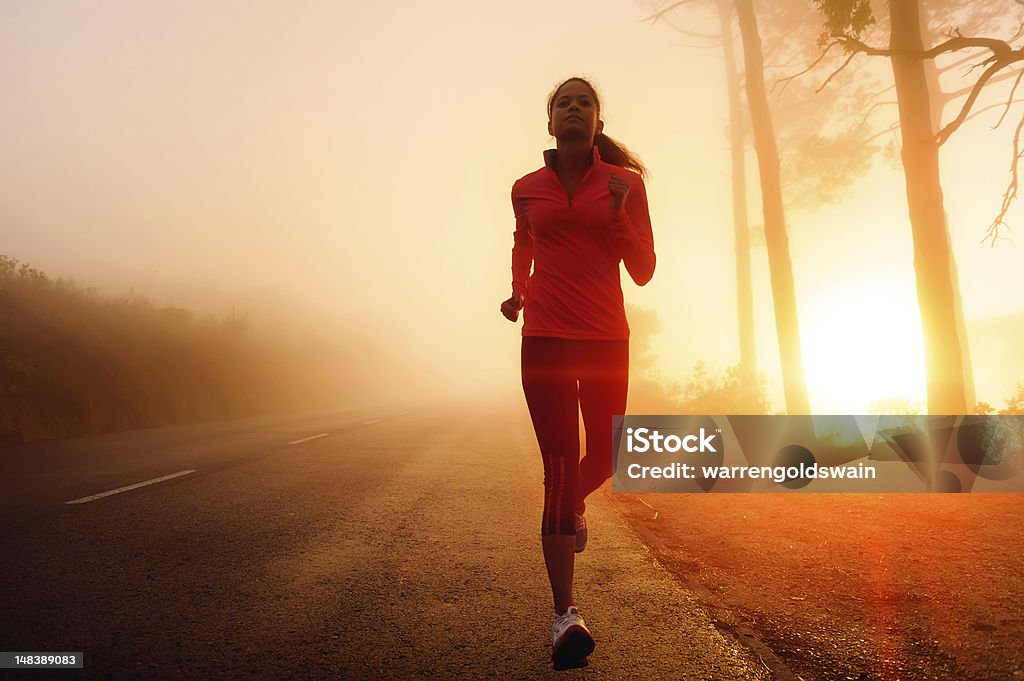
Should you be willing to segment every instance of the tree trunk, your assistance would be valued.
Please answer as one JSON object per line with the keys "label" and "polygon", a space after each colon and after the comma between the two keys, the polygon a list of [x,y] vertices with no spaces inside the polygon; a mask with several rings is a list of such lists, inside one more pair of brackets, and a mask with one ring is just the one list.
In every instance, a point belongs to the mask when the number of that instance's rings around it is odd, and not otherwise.
{"label": "tree trunk", "polygon": [[[961,348],[956,320],[949,240],[947,235],[938,160],[938,145],[932,131],[930,102],[923,59],[898,55],[891,58],[898,101],[902,141],[902,157],[914,247],[914,263],[924,342],[927,378],[928,414],[965,414],[967,409]],[[891,49],[923,51],[919,19],[918,0],[893,0],[889,3],[891,24]]]}
{"label": "tree trunk", "polygon": [[791,414],[809,414],[810,410],[803,369],[793,274],[788,245],[781,188],[779,158],[764,84],[762,52],[756,17],[751,0],[735,0],[744,49],[745,75],[748,103],[750,110],[758,161],[764,218],[764,224],[783,381],[787,412]]}
{"label": "tree trunk", "polygon": [[[954,301],[954,309],[962,357],[965,400],[968,407],[972,411],[977,402],[973,373],[973,368],[963,312],[963,306],[959,288],[958,271],[954,252],[950,247],[950,259],[949,263]],[[948,101],[942,90],[938,70],[933,59],[925,60],[925,73],[927,85],[929,89],[931,122],[933,135],[941,129],[945,105]],[[923,15],[919,18],[919,26],[922,35],[931,43],[937,36],[932,35]],[[944,214],[947,240],[949,240],[948,214]]]}
{"label": "tree trunk", "polygon": [[728,0],[717,0],[719,14],[728,94],[732,179],[732,193],[738,324],[741,374],[746,377],[756,377],[757,371],[753,311],[753,299],[751,275],[749,229],[747,210],[744,131],[745,125],[740,98],[740,79],[736,64],[732,26],[732,7]]}

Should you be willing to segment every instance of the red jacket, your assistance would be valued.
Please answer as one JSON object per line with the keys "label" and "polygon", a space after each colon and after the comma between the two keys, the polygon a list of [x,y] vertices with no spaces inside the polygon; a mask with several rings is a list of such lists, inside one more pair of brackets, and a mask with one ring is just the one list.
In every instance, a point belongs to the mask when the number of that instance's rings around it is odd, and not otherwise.
{"label": "red jacket", "polygon": [[[621,340],[630,337],[620,281],[620,260],[636,284],[642,286],[652,278],[656,261],[645,186],[639,174],[602,161],[595,145],[594,162],[578,186],[571,201],[553,169],[556,148],[544,151],[545,166],[519,179],[513,184],[511,196],[516,223],[512,253],[513,290],[525,295],[523,335],[588,340]],[[611,213],[608,182],[613,172],[631,184],[624,207]]]}

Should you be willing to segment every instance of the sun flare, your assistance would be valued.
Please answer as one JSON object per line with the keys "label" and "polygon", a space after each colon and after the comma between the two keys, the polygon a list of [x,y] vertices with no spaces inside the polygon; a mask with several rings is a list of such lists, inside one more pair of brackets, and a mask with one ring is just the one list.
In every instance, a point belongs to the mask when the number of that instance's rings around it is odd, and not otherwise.
{"label": "sun flare", "polygon": [[898,294],[879,286],[855,286],[847,282],[847,288],[823,292],[801,316],[801,337],[805,374],[812,408],[815,413],[866,414],[874,401],[900,399],[913,402],[925,400],[925,371],[920,320],[913,292]]}

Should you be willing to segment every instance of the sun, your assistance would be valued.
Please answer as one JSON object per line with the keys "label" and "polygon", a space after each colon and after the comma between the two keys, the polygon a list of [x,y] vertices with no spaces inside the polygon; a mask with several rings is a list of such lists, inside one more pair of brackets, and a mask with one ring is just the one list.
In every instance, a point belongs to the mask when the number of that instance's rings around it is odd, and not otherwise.
{"label": "sun", "polygon": [[800,326],[805,375],[812,411],[819,414],[867,414],[873,402],[895,399],[924,402],[925,392],[925,369],[920,318],[913,292],[898,294],[895,288],[884,288],[875,281],[863,287],[856,287],[850,282],[844,282],[844,288],[822,291],[807,308],[801,310]]}

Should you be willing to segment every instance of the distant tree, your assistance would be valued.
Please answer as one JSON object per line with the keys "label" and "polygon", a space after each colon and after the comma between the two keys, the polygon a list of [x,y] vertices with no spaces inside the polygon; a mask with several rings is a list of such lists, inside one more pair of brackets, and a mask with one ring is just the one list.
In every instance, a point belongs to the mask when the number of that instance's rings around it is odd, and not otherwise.
{"label": "distant tree", "polygon": [[977,403],[973,411],[973,414],[978,415],[990,415],[995,413],[995,408],[990,404],[986,402],[982,401]]}
{"label": "distant tree", "polygon": [[[768,17],[770,41],[763,46],[758,33],[758,18],[749,12],[748,31],[741,30],[745,59],[757,57],[762,72],[758,74],[763,102],[752,108],[749,118],[743,104],[741,87],[746,83],[748,104],[758,87],[736,63],[734,54],[733,11],[738,5],[732,0],[681,0],[667,3],[652,3],[657,11],[647,19],[668,24],[680,34],[707,44],[698,46],[722,48],[725,86],[729,108],[729,138],[732,170],[733,224],[736,264],[738,321],[741,370],[756,374],[749,236],[745,160],[745,134],[752,122],[755,128],[755,148],[761,173],[762,201],[766,216],[763,243],[767,248],[788,409],[795,413],[808,411],[802,366],[795,294],[784,217],[786,205],[814,206],[838,200],[844,190],[868,168],[874,147],[865,141],[867,126],[862,121],[849,129],[836,129],[828,109],[841,99],[848,108],[862,107],[863,82],[844,97],[830,93],[823,97],[801,91],[800,84],[788,84],[789,92],[799,91],[800,96],[783,98],[778,96],[769,104],[763,83],[764,54],[777,62],[792,62],[808,53],[804,44],[812,46],[818,29],[814,13],[805,0],[777,0],[758,9]],[[720,29],[714,34],[702,34],[676,23],[700,23],[693,18],[706,19],[713,8]],[[776,144],[776,128],[770,109],[782,112],[784,145]],[[671,11],[683,9],[690,21],[673,23]]]}
{"label": "distant tree", "polygon": [[[779,158],[764,83],[763,54],[751,0],[737,0],[734,4],[737,11],[744,54],[744,77],[758,163],[764,219],[765,242],[769,263],[771,286],[787,411],[791,413],[811,413],[803,368],[793,274],[786,231]],[[742,163],[742,130],[735,118],[738,107],[734,91],[730,91],[731,131],[731,146],[733,150],[734,230],[737,246],[737,271],[740,306],[741,352],[749,352],[751,357],[741,363],[742,371],[748,372],[753,365],[753,344],[743,349],[745,329],[748,321],[743,306],[748,285],[742,280],[749,267],[749,250],[746,227],[738,218],[745,222],[745,187],[738,186],[739,171],[745,172]],[[729,83],[736,70],[727,64],[733,63],[731,17],[726,3],[717,5],[723,43],[729,48],[723,52],[727,61],[726,76]],[[649,18],[657,19],[676,7],[688,4],[693,0],[678,0]],[[736,210],[737,201],[744,201],[742,209]]]}
{"label": "distant tree", "polygon": [[665,379],[658,367],[658,358],[653,348],[653,340],[662,330],[662,324],[656,311],[626,303],[626,310],[630,328],[630,382],[627,408],[632,413],[678,413],[679,403],[675,396],[679,388],[674,382]]}
{"label": "distant tree", "polygon": [[888,415],[897,416],[918,415],[923,413],[924,406],[920,401],[912,399],[900,397],[889,397],[872,402],[868,410],[871,415]]}
{"label": "distant tree", "polygon": [[750,258],[750,230],[747,211],[746,168],[745,159],[745,112],[741,102],[741,79],[736,60],[732,16],[733,4],[728,0],[716,0],[725,69],[725,77],[728,95],[730,146],[735,263],[737,283],[737,312],[740,354],[740,371],[752,378],[757,376],[756,349],[753,309],[753,293]]}
{"label": "distant tree", "polygon": [[626,304],[631,332],[630,355],[631,379],[627,406],[631,413],[712,414],[767,414],[770,406],[767,396],[767,378],[762,374],[752,376],[738,365],[727,367],[721,375],[711,371],[705,362],[696,362],[691,375],[681,381],[664,375],[659,368],[658,358],[653,349],[653,340],[663,329],[656,311]]}
{"label": "distant tree", "polygon": [[1024,384],[1018,382],[1016,393],[1007,399],[1007,407],[999,412],[1000,415],[1024,415]]}
{"label": "distant tree", "polygon": [[769,405],[766,395],[766,379],[762,374],[752,379],[738,366],[727,367],[722,376],[712,373],[704,362],[697,362],[682,391],[679,409],[679,413],[717,415],[734,414],[738,415],[747,414],[769,414]]}
{"label": "distant tree", "polygon": [[786,228],[778,152],[765,88],[760,36],[752,0],[736,0],[737,15],[744,47],[745,81],[758,161],[766,243],[787,413],[793,414],[809,414],[810,409],[804,374],[794,283]]}
{"label": "distant tree", "polygon": [[746,184],[746,133],[749,127],[749,120],[742,102],[742,80],[735,53],[736,42],[733,30],[733,4],[731,0],[705,0],[702,4],[713,7],[719,23],[719,33],[704,35],[676,25],[668,15],[673,9],[693,4],[685,0],[660,8],[654,3],[655,14],[646,18],[654,23],[661,21],[682,35],[719,45],[722,49],[729,116],[728,130],[730,151],[734,248],[737,298],[737,322],[741,371],[753,378],[757,373],[756,348],[753,308],[753,291],[751,269],[750,227],[747,208],[748,198]]}

